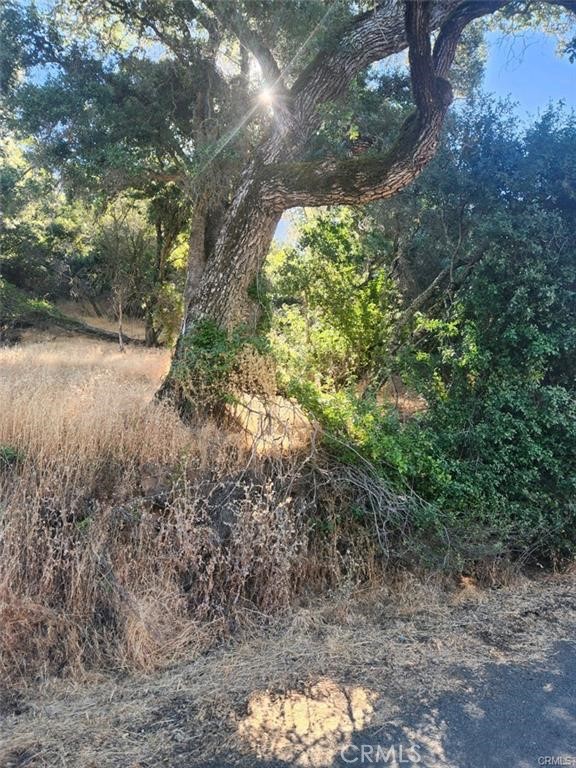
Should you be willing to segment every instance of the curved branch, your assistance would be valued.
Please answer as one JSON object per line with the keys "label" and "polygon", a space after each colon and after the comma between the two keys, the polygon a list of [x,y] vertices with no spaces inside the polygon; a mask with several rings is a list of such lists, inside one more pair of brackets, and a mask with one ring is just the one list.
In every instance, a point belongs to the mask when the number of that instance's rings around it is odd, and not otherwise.
{"label": "curved branch", "polygon": [[405,14],[406,35],[409,43],[409,59],[413,96],[418,111],[422,116],[434,108],[435,96],[435,78],[430,37],[430,0],[407,0]]}
{"label": "curved branch", "polygon": [[[275,207],[315,206],[337,204],[361,204],[392,196],[405,187],[417,176],[434,155],[438,144],[445,115],[452,100],[452,91],[449,83],[435,74],[430,38],[430,4],[428,0],[408,0],[405,7],[405,27],[409,45],[409,60],[416,110],[404,123],[396,143],[389,151],[381,155],[350,159],[267,166],[263,172],[263,187],[266,198]],[[452,43],[452,36],[458,40],[461,31],[456,24],[445,31],[446,41]],[[448,51],[456,51],[456,44],[446,48],[445,59],[452,64]]]}
{"label": "curved branch", "polygon": [[[456,3],[434,3],[427,0],[408,0],[404,6],[405,18],[393,13],[390,19],[386,39],[370,42],[374,24],[384,6],[364,15],[351,26],[357,36],[367,35],[365,47],[327,53],[302,75],[292,90],[299,94],[294,98],[311,111],[329,94],[344,86],[345,77],[376,55],[381,56],[384,50],[409,44],[409,58],[416,111],[405,123],[394,147],[384,154],[348,159],[336,159],[299,163],[272,163],[263,170],[261,176],[265,198],[276,211],[298,206],[315,206],[337,204],[361,204],[392,196],[409,184],[434,156],[447,109],[452,100],[452,90],[445,77],[450,70],[462,32],[469,23],[482,16],[493,13],[508,4],[511,0],[468,0]],[[347,61],[345,73],[326,73],[327,62]],[[315,79],[322,71],[331,82],[315,92]],[[570,10],[576,5],[576,0],[545,0],[553,5],[560,5]],[[430,31],[440,28],[433,50],[430,41]],[[305,101],[313,96],[318,101]]]}
{"label": "curved branch", "polygon": [[[399,0],[381,2],[375,8],[360,15],[345,28],[339,38],[331,43],[331,47],[320,52],[307,68],[298,77],[291,90],[294,101],[294,108],[300,122],[314,126],[316,109],[321,103],[337,99],[345,93],[354,77],[371,64],[386,58],[405,49],[408,44],[405,21],[405,4]],[[445,0],[445,2],[431,4],[429,15],[430,30],[438,29],[463,0]]]}
{"label": "curved branch", "polygon": [[442,25],[435,44],[433,53],[434,69],[437,76],[446,77],[452,64],[460,37],[465,27],[476,18],[493,13],[506,5],[510,0],[468,0],[455,10]]}
{"label": "curved branch", "polygon": [[[370,65],[405,49],[408,43],[405,25],[405,6],[401,0],[381,0],[374,8],[358,16],[336,37],[332,37],[329,47],[322,50],[298,77],[291,89],[293,121],[298,127],[295,135],[298,146],[302,146],[318,125],[318,106],[328,101],[336,100],[345,94],[353,79]],[[435,31],[445,27],[438,37],[434,52],[435,70],[438,77],[446,77],[457,46],[458,38],[465,26],[472,20],[494,12],[509,4],[512,0],[443,0],[430,3],[429,18],[430,31]],[[570,11],[576,11],[576,0],[543,0],[549,4],[561,6]]]}
{"label": "curved branch", "polygon": [[262,176],[264,198],[273,207],[281,210],[298,206],[354,205],[363,204],[392,196],[403,189],[417,177],[434,155],[439,141],[444,118],[451,99],[447,92],[445,100],[428,113],[425,119],[418,113],[413,114],[406,122],[394,147],[387,153],[375,156],[315,162],[277,164],[265,167]]}

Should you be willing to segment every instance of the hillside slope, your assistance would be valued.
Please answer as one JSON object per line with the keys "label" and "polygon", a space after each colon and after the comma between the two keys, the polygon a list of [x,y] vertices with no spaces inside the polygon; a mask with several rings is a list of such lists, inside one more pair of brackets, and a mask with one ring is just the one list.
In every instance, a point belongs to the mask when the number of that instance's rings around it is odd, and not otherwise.
{"label": "hillside slope", "polygon": [[[30,296],[23,291],[12,285],[0,277],[0,341],[14,341],[18,339],[18,329],[32,327],[42,329],[55,327],[71,333],[91,337],[105,341],[117,341],[118,337],[117,333],[92,326],[63,313],[50,302]],[[124,343],[143,344],[141,340],[122,335]]]}

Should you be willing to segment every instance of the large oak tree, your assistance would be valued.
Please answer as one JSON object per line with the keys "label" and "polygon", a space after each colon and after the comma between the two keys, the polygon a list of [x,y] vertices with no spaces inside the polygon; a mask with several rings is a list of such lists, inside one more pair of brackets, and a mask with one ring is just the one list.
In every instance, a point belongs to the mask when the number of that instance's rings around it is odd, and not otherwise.
{"label": "large oak tree", "polygon": [[[193,334],[198,322],[207,320],[227,329],[253,320],[248,292],[266,257],[277,223],[285,210],[298,206],[355,205],[390,197],[408,185],[435,155],[445,116],[453,98],[449,77],[457,47],[465,28],[474,20],[510,5],[506,0],[446,0],[442,2],[411,0],[404,2],[382,2],[356,17],[332,36],[288,88],[270,47],[252,30],[249,20],[222,4],[207,2],[218,22],[230,28],[257,59],[268,82],[274,115],[268,133],[253,153],[232,196],[229,207],[212,248],[196,255],[201,263],[191,263],[190,298],[182,334]],[[322,104],[343,98],[355,77],[374,62],[381,61],[407,47],[415,110],[402,126],[390,147],[384,153],[357,157],[301,161],[307,144],[318,128]]]}
{"label": "large oak tree", "polygon": [[[201,325],[207,323],[226,332],[255,325],[258,315],[251,293],[283,211],[299,206],[356,205],[390,197],[407,186],[434,156],[452,99],[451,70],[461,40],[471,22],[496,13],[520,14],[576,10],[575,0],[547,0],[539,5],[506,0],[376,0],[364,6],[346,2],[325,3],[321,0],[265,3],[260,0],[174,0],[71,0],[78,19],[97,20],[103,29],[116,20],[137,35],[158,45],[174,68],[174,81],[179,80],[178,103],[189,94],[189,113],[183,121],[161,100],[159,113],[150,102],[151,123],[169,131],[175,149],[169,162],[154,172],[180,182],[191,196],[190,248],[185,316],[170,375],[163,389],[181,400],[190,397],[190,388],[179,386],[190,358],[185,349]],[[379,150],[351,156],[335,153],[316,157],[309,151],[329,105],[345,104],[355,83],[369,67],[407,49],[414,110],[391,138],[382,125]],[[75,48],[72,56],[58,63],[73,74],[79,56]],[[107,94],[113,75],[104,65],[101,73]],[[225,58],[235,58],[233,77],[226,73]],[[254,102],[254,82],[259,82],[264,99]],[[57,48],[51,37],[43,58]]]}

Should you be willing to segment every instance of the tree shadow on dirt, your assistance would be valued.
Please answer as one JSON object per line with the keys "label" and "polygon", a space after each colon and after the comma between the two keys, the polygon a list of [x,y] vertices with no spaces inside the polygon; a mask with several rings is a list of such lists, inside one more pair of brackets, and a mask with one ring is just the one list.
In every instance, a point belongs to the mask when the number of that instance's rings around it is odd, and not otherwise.
{"label": "tree shadow on dirt", "polygon": [[[392,766],[396,768],[530,768],[542,765],[571,765],[576,763],[576,645],[566,641],[557,644],[543,662],[521,666],[494,662],[477,675],[466,669],[454,669],[454,675],[463,685],[464,693],[443,694],[422,705],[414,706],[381,727],[366,725],[372,701],[367,689],[328,685],[285,699],[260,697],[244,727],[244,735],[251,749],[265,757],[238,755],[212,762],[190,763],[198,768],[284,768],[288,766],[308,766],[312,768],[344,768],[348,766]],[[381,699],[376,706],[385,711],[386,701]]]}

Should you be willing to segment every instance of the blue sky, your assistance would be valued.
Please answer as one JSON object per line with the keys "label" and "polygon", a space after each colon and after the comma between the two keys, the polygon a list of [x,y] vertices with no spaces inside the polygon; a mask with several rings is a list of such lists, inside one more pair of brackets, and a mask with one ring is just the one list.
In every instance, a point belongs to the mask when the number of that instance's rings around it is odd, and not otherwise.
{"label": "blue sky", "polygon": [[557,42],[551,37],[543,33],[535,31],[516,37],[494,32],[489,33],[487,37],[489,51],[484,84],[485,90],[504,97],[510,95],[518,104],[516,109],[519,116],[523,118],[536,115],[539,109],[545,108],[549,103],[564,100],[567,106],[576,108],[576,63],[570,64],[567,56],[559,57],[556,52]]}

